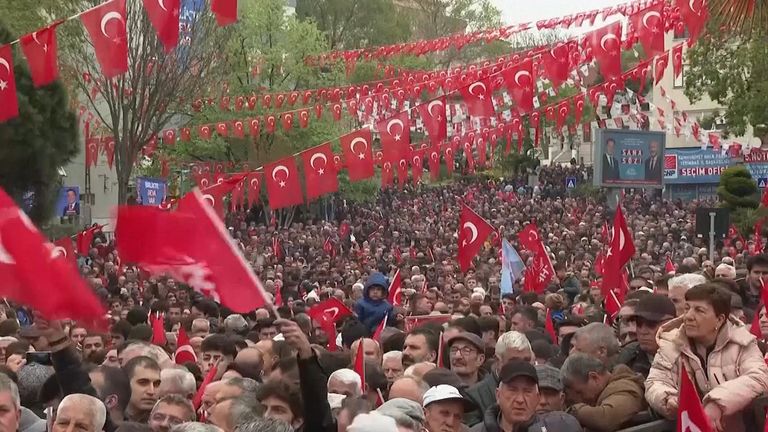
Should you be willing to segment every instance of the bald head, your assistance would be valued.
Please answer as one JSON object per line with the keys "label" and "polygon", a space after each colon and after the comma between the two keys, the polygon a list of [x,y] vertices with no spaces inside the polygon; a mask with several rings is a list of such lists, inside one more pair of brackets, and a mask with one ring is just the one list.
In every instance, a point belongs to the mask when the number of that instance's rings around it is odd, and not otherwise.
{"label": "bald head", "polygon": [[362,338],[364,339],[359,339],[353,342],[350,347],[353,354],[353,361],[355,361],[360,343],[363,343],[363,349],[364,355],[366,360],[369,360],[377,364],[381,364],[382,359],[381,356],[381,350],[379,344],[375,340],[368,338]]}
{"label": "bald head", "polygon": [[404,376],[394,381],[390,389],[389,398],[390,400],[396,398],[403,398],[422,404],[423,396],[428,389],[428,385],[420,379],[408,376]]}
{"label": "bald head", "polygon": [[257,347],[249,347],[239,351],[234,360],[235,366],[240,370],[244,377],[255,379],[259,379],[262,375],[263,367],[263,354]]}

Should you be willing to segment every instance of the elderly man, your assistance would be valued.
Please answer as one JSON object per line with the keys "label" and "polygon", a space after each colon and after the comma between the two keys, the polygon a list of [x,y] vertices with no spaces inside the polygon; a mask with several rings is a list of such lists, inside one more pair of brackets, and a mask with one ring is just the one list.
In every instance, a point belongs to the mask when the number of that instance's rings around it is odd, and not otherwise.
{"label": "elderly man", "polygon": [[382,356],[382,369],[390,386],[397,378],[403,377],[404,368],[402,362],[402,351],[389,351]]}
{"label": "elderly man", "polygon": [[368,338],[362,338],[354,341],[350,346],[350,350],[353,354],[353,362],[355,361],[359,344],[363,342],[363,351],[365,359],[371,361],[377,364],[381,364],[382,360],[382,355],[379,343],[372,339]]}
{"label": "elderly man", "polygon": [[426,427],[429,432],[459,432],[463,430],[462,420],[465,413],[473,410],[476,408],[470,400],[463,397],[459,391],[453,386],[443,384],[431,388],[424,394],[423,403]]}
{"label": "elderly man", "polygon": [[69,432],[75,430],[85,432],[102,432],[106,419],[106,409],[103,403],[95,397],[83,394],[70,394],[61,401],[57,409],[56,416],[51,432]]}
{"label": "elderly man", "polygon": [[670,279],[668,283],[669,290],[668,295],[670,299],[675,306],[676,310],[676,316],[682,316],[685,311],[685,293],[691,288],[706,282],[706,278],[701,275],[689,273],[690,274],[684,274]]}
{"label": "elderly man", "polygon": [[732,266],[728,264],[722,263],[716,267],[715,272],[715,277],[718,278],[733,280],[736,278],[736,269]]}
{"label": "elderly man", "polygon": [[535,368],[530,362],[514,360],[503,365],[499,374],[499,383],[496,396],[497,401],[485,414],[483,422],[477,424],[470,429],[471,432],[495,432],[499,431],[534,432],[548,431],[567,432],[581,432],[582,428],[574,417],[562,412],[537,413],[540,399],[538,375]]}
{"label": "elderly man", "polygon": [[234,432],[240,425],[251,422],[256,421],[263,416],[263,409],[260,403],[251,395],[226,399],[221,401],[211,408],[211,414],[208,419],[210,423],[219,427],[225,432]]}
{"label": "elderly man", "polygon": [[191,400],[196,391],[196,382],[193,374],[183,367],[180,366],[161,370],[160,376],[161,380],[160,386],[158,389],[158,397],[162,398],[168,395],[175,394]]}
{"label": "elderly man", "polygon": [[654,294],[640,298],[634,314],[637,331],[637,341],[625,346],[621,351],[617,359],[617,363],[626,365],[646,379],[658,347],[656,336],[659,326],[676,317],[676,308],[669,298],[661,294]]}
{"label": "elderly man", "polygon": [[0,426],[3,432],[16,432],[19,428],[19,422],[21,411],[20,398],[18,388],[14,382],[4,374],[0,374]]}
{"label": "elderly man", "polygon": [[485,362],[485,358],[484,351],[485,345],[480,337],[472,333],[466,332],[462,332],[449,340],[447,344],[450,360],[450,369],[455,372],[467,387],[474,385],[480,381],[483,377],[482,367]]}
{"label": "elderly man", "polygon": [[396,379],[392,384],[390,388],[389,397],[390,399],[399,398],[403,398],[422,404],[423,400],[423,396],[430,387],[422,380],[416,377],[404,376],[403,377]]}
{"label": "elderly man", "polygon": [[484,413],[492,406],[496,403],[496,390],[498,386],[498,378],[501,368],[507,363],[514,360],[524,361],[532,364],[535,359],[530,343],[524,334],[516,331],[511,331],[503,334],[499,337],[495,347],[495,361],[492,370],[480,381],[466,390],[467,394],[471,399],[479,408],[478,412],[474,413],[466,419],[469,426],[471,426],[481,421]]}
{"label": "elderly man", "polygon": [[549,365],[535,365],[539,384],[540,399],[537,411],[539,413],[543,413],[555,411],[563,411],[565,401],[564,390],[559,370]]}
{"label": "elderly man", "polygon": [[194,408],[190,400],[177,394],[170,394],[157,401],[150,414],[149,423],[152,432],[168,432],[170,428],[179,424],[195,421],[196,417]]}
{"label": "elderly man", "polygon": [[625,365],[618,365],[611,372],[601,360],[587,354],[572,354],[566,360],[561,369],[561,376],[565,385],[568,396],[575,404],[571,406],[569,412],[574,415],[585,429],[598,432],[612,432],[618,430],[645,406],[643,379]]}
{"label": "elderly man", "polygon": [[619,343],[612,328],[602,323],[591,323],[586,326],[579,329],[575,332],[571,341],[572,344],[570,354],[581,353],[588,354],[598,359],[608,366],[614,361],[619,349]]}

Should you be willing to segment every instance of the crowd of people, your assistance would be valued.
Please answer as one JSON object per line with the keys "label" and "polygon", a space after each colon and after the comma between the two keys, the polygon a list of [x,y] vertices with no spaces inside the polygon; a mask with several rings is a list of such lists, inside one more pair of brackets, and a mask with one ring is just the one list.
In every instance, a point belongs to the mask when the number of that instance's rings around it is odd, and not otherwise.
{"label": "crowd of people", "polygon": [[[628,194],[621,200],[637,252],[630,264],[629,290],[618,313],[609,315],[594,261],[607,246],[605,225],[613,214],[598,198],[573,195],[565,189],[566,176],[588,182],[591,174],[585,167],[541,167],[537,173],[502,179],[466,179],[450,184],[381,191],[371,202],[351,204],[336,198],[331,221],[301,213],[288,228],[264,223],[258,209],[226,215],[232,237],[277,305],[243,314],[235,313],[170,278],[151,276],[123,261],[106,234],[96,234],[90,254],[79,258],[82,273],[109,306],[109,332],[81,327],[77,322],[49,321],[22,306],[5,304],[0,325],[0,423],[5,431],[151,432],[421,432],[614,431],[660,419],[675,420],[679,411],[681,370],[691,376],[713,431],[756,431],[761,417],[752,412],[755,401],[768,391],[768,370],[764,358],[768,319],[761,298],[763,276],[768,274],[768,255],[752,254],[744,242],[718,246],[712,261],[703,240],[695,236],[694,209],[704,203],[662,201],[656,194]],[[466,274],[456,264],[458,219],[463,202],[497,228],[499,235],[518,247],[517,234],[528,222],[536,222],[557,274],[542,293],[526,292],[518,279],[511,292],[501,293],[499,238],[490,238]],[[335,322],[335,336],[307,314],[313,306],[335,297],[355,313]],[[390,304],[387,291],[397,270],[402,280],[403,304]],[[179,344],[180,329],[189,337],[189,350]],[[668,259],[677,266],[673,275],[664,268]],[[155,323],[162,322],[164,337],[158,338]],[[532,257],[518,246],[524,263]]]}

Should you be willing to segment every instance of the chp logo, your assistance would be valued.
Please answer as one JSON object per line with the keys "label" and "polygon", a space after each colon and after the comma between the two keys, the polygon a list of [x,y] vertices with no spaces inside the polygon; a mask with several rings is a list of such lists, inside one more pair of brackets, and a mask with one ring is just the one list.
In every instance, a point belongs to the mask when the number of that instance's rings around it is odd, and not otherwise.
{"label": "chp logo", "polygon": [[678,155],[674,154],[665,154],[664,157],[664,179],[678,179]]}

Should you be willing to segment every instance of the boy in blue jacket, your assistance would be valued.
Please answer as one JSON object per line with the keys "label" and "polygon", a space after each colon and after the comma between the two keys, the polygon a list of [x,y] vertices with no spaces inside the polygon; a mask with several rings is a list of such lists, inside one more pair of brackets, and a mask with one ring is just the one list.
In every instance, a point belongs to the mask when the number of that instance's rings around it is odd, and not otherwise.
{"label": "boy in blue jacket", "polygon": [[389,279],[383,274],[379,272],[374,272],[367,279],[365,285],[363,298],[358,301],[355,306],[355,311],[359,320],[372,334],[384,318],[388,315],[388,325],[395,325],[394,309],[387,299],[388,295]]}

